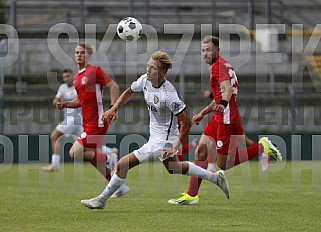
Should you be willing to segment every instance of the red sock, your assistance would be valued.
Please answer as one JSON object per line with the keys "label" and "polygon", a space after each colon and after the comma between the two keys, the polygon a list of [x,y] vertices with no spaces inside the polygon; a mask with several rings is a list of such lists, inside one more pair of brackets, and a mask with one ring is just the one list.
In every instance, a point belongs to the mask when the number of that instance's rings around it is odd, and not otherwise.
{"label": "red sock", "polygon": [[209,155],[208,153],[208,163],[214,163],[214,153],[210,153]]}
{"label": "red sock", "polygon": [[184,143],[182,147],[182,148],[177,155],[177,157],[179,160],[180,161],[184,161],[184,156],[188,151],[189,153],[189,151],[193,146],[190,144]]}
{"label": "red sock", "polygon": [[233,158],[230,159],[230,164],[229,162],[228,168],[231,168],[249,160],[260,155],[263,151],[263,146],[260,144],[254,144],[249,147],[243,149],[237,150],[235,155],[233,160]]}
{"label": "red sock", "polygon": [[182,151],[179,151],[177,155],[178,160],[182,162],[184,159]]}
{"label": "red sock", "polygon": [[182,150],[183,155],[184,154],[188,152],[193,148],[192,144],[189,144],[185,143],[184,145],[183,143]]}
{"label": "red sock", "polygon": [[[187,191],[187,192],[190,196],[194,196],[198,195],[198,193],[202,180],[201,178],[191,177],[190,180],[189,187]],[[205,169],[207,169],[208,164],[208,160],[207,159],[204,161],[200,161],[196,160],[195,163],[196,165]]]}
{"label": "red sock", "polygon": [[111,176],[109,171],[106,166],[106,164],[108,157],[107,155],[100,153],[99,153],[95,151],[95,155],[93,159],[89,162],[108,180],[108,182],[111,178]]}
{"label": "red sock", "polygon": [[106,162],[108,158],[108,156],[106,154],[100,153],[96,151],[93,152],[95,152],[95,156],[94,157],[91,161],[91,163],[96,163],[94,164],[99,163],[103,162],[106,163]]}

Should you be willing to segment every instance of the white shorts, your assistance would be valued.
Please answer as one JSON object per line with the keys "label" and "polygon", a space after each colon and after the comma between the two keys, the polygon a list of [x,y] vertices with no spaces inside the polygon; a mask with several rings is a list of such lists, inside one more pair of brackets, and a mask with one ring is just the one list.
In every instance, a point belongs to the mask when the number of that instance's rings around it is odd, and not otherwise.
{"label": "white shorts", "polygon": [[133,151],[134,154],[141,164],[142,163],[149,161],[152,161],[156,159],[162,158],[161,154],[162,152],[163,151],[168,149],[175,143],[176,139],[172,139],[171,141],[159,141],[151,139],[149,139],[149,141],[140,148],[136,150]]}
{"label": "white shorts", "polygon": [[80,125],[74,123],[73,117],[69,119],[68,120],[66,119],[64,120],[56,126],[56,129],[60,132],[66,136],[73,135],[78,136],[76,137],[80,136],[83,131],[83,127],[81,123]]}

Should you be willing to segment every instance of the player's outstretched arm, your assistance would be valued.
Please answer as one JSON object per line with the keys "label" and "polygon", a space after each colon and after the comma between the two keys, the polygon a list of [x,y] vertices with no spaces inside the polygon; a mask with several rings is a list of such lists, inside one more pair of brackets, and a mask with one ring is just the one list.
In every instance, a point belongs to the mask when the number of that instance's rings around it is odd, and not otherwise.
{"label": "player's outstretched arm", "polygon": [[104,113],[102,119],[104,120],[102,121],[107,121],[110,123],[116,120],[117,118],[117,112],[120,107],[129,101],[132,97],[134,93],[130,88],[129,88],[125,90],[109,110]]}
{"label": "player's outstretched arm", "polygon": [[78,108],[80,107],[79,100],[78,98],[72,101],[68,101],[64,102],[58,101],[56,103],[56,108],[59,108],[57,109],[62,110],[64,108]]}
{"label": "player's outstretched arm", "polygon": [[119,88],[118,84],[114,81],[113,80],[111,81],[107,84],[107,88],[109,89],[110,95],[111,105],[114,105],[119,96]]}
{"label": "player's outstretched arm", "polygon": [[216,106],[216,102],[213,100],[209,105],[202,109],[202,111],[197,114],[193,116],[192,121],[193,123],[198,125],[200,122],[201,121],[203,120],[204,116],[205,116],[210,113],[214,111],[214,109]]}

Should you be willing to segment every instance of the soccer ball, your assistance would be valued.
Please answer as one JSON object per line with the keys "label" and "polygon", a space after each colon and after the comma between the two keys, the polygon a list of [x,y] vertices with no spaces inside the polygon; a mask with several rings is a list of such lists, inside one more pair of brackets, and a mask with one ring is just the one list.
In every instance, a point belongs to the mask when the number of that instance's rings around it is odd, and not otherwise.
{"label": "soccer ball", "polygon": [[117,26],[117,33],[119,37],[123,40],[127,42],[135,41],[139,39],[141,36],[143,31],[141,23],[136,19],[132,17],[126,17],[119,22]]}

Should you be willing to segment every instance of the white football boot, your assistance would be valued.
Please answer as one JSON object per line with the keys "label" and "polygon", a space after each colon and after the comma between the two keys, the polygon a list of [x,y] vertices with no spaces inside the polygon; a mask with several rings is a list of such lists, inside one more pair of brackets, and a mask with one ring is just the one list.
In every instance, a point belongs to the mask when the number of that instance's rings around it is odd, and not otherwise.
{"label": "white football boot", "polygon": [[85,206],[90,209],[104,209],[106,205],[106,202],[101,200],[99,197],[94,197],[96,198],[88,199],[81,200],[81,203]]}
{"label": "white football boot", "polygon": [[225,194],[228,199],[229,199],[230,195],[230,189],[226,176],[225,172],[222,170],[220,170],[213,174],[216,175],[217,175],[217,182],[214,184],[217,184]]}

